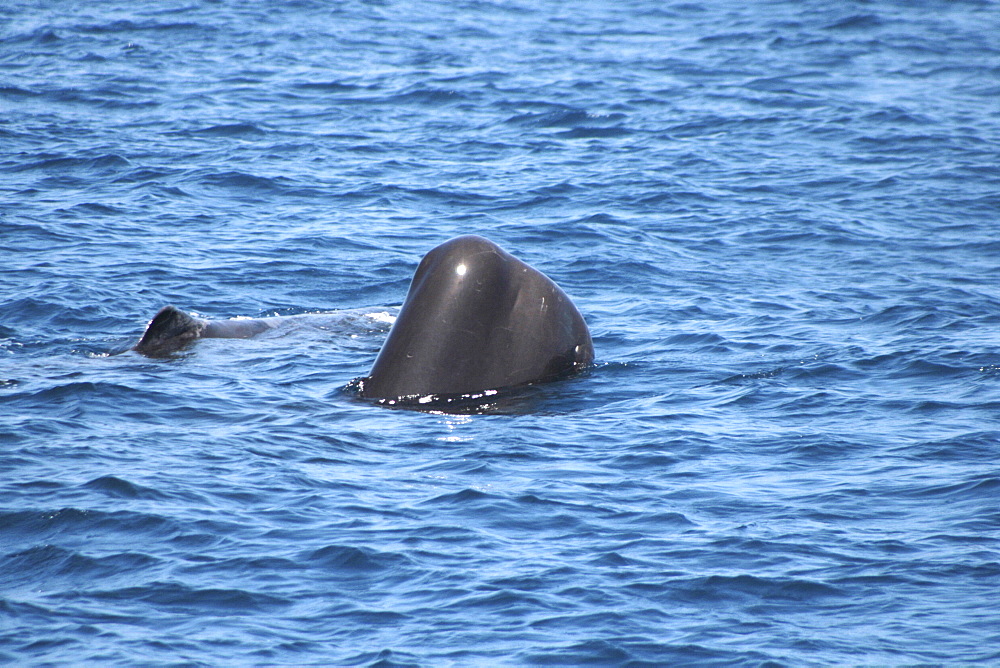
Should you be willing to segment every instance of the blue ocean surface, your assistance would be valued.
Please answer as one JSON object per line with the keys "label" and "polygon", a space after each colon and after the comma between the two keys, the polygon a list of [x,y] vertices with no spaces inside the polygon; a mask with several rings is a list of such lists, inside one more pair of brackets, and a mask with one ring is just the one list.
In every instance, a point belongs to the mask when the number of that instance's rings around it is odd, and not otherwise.
{"label": "blue ocean surface", "polygon": [[[1000,5],[992,1],[863,2],[583,0],[165,1],[153,3],[6,0],[0,7],[0,663],[18,665],[747,665],[1000,665]],[[571,296],[592,329],[597,363],[581,376],[525,388],[502,410],[471,414],[387,409],[359,399],[348,384],[369,372],[389,324],[335,314],[394,312],[422,255],[460,234],[482,234],[551,277]],[[203,340],[172,358],[150,359],[129,350],[152,315],[166,303],[214,319],[334,312],[328,322],[280,329],[246,340]]]}

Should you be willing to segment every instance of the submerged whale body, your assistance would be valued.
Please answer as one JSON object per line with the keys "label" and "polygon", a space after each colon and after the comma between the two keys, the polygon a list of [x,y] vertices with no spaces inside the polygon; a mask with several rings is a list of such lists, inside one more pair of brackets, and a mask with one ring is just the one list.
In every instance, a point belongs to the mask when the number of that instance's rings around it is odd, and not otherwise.
{"label": "submerged whale body", "polygon": [[436,247],[423,258],[413,278],[405,302],[369,374],[359,382],[361,397],[388,399],[437,395],[462,395],[553,379],[586,367],[594,358],[593,345],[586,323],[567,295],[549,278],[481,236],[461,236]]}
{"label": "submerged whale body", "polygon": [[[434,248],[423,258],[414,275],[406,299],[368,376],[355,381],[360,397],[406,403],[407,398],[467,395],[559,378],[589,366],[595,354],[587,324],[566,294],[549,278],[480,236],[461,236]],[[134,350],[148,357],[170,355],[200,338],[247,338],[302,316],[216,321],[202,320],[167,305],[154,316]]]}

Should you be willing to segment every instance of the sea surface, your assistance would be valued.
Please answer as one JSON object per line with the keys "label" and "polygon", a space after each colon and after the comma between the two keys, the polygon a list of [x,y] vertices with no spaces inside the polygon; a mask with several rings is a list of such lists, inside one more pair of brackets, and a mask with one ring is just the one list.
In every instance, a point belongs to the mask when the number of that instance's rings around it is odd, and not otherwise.
{"label": "sea surface", "polygon": [[[600,665],[659,666],[1000,665],[1000,4],[993,1],[414,0],[321,2],[5,0],[0,8],[0,664],[136,666],[299,665],[391,666]],[[455,235],[482,234],[555,279],[584,313],[594,337],[597,363],[579,377],[521,389],[510,405],[471,414],[389,409],[359,399],[348,384],[367,373],[388,330],[385,321],[336,315],[394,312],[423,253]],[[129,350],[154,312],[166,303],[216,319],[335,312],[321,324],[283,328],[248,340],[204,340],[172,358],[147,359]]]}

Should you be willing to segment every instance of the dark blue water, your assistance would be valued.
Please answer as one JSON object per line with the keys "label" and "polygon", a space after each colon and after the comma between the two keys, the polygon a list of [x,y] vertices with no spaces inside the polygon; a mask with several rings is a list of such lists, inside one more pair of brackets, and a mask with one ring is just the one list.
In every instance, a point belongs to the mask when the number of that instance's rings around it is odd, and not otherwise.
{"label": "dark blue water", "polygon": [[[492,2],[11,2],[0,7],[0,663],[120,665],[459,665],[544,664],[659,665],[1000,664],[1000,7],[994,2]],[[174,359],[150,360],[126,351],[155,311],[168,302],[214,319],[399,305],[417,262],[434,245],[460,233],[481,233],[553,277],[575,301],[591,326],[599,363],[584,376],[530,389],[504,414],[454,415],[383,409],[358,400],[344,386],[369,370],[386,330],[348,320],[276,331],[250,341],[205,340]]]}

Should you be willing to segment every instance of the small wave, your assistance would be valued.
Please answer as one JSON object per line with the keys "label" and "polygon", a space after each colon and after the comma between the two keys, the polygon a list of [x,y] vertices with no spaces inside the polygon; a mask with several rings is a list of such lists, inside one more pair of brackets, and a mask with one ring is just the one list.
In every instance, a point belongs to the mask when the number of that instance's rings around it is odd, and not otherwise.
{"label": "small wave", "polygon": [[[604,640],[587,640],[587,641],[564,644],[551,652],[533,651],[522,658],[527,665],[586,665],[609,666],[630,665],[632,661],[637,665],[644,665],[648,662],[641,660],[643,653],[641,649],[635,654],[624,647],[623,643]],[[555,620],[560,626],[569,625],[575,628],[598,625],[599,626],[614,622],[615,614],[609,614],[590,616],[582,621],[575,616],[561,616]],[[664,648],[658,648],[657,652],[659,660],[652,663],[681,665],[685,662],[691,663],[698,654],[690,645],[683,650],[690,655],[685,659],[683,655],[673,657],[673,661],[663,659]],[[700,657],[703,662],[721,661],[723,653],[707,650]]]}
{"label": "small wave", "polygon": [[162,22],[150,21],[138,22],[126,19],[120,19],[107,23],[84,24],[74,27],[81,32],[91,34],[102,34],[133,33],[147,31],[181,31],[204,30],[215,30],[211,25],[192,22]]}
{"label": "small wave", "polygon": [[266,131],[254,124],[250,123],[234,123],[230,124],[223,124],[210,126],[205,128],[193,131],[192,134],[197,135],[203,135],[225,137],[258,136],[266,134]]}
{"label": "small wave", "polygon": [[58,530],[67,528],[76,524],[93,521],[96,514],[91,511],[86,511],[73,508],[67,508],[52,512],[26,510],[10,512],[0,512],[0,527],[9,532],[32,532],[43,528],[54,527]]}
{"label": "small wave", "polygon": [[130,160],[116,154],[107,154],[95,157],[57,156],[46,157],[34,162],[30,162],[16,168],[15,171],[31,171],[35,170],[64,172],[69,171],[79,171],[95,174],[112,174],[131,166]]}
{"label": "small wave", "polygon": [[83,487],[101,492],[116,498],[159,500],[166,499],[165,495],[151,488],[141,486],[113,476],[102,476],[84,484]]}
{"label": "small wave", "polygon": [[[661,530],[668,529],[687,529],[697,524],[680,512],[628,512],[615,515],[614,522],[622,521],[630,526]],[[652,464],[647,459],[645,464]]]}
{"label": "small wave", "polygon": [[138,536],[166,536],[177,532],[177,525],[173,520],[157,515],[127,511],[107,512],[74,508],[64,508],[56,511],[26,510],[6,513],[0,512],[0,526],[8,536],[19,535],[23,538],[44,542],[65,532],[93,532],[117,535]]}
{"label": "small wave", "polygon": [[962,365],[954,365],[922,359],[913,359],[905,353],[901,353],[892,360],[894,368],[886,374],[888,378],[939,378],[943,379],[972,373],[976,369]]}
{"label": "small wave", "polygon": [[380,100],[380,104],[402,104],[415,103],[425,105],[441,106],[466,101],[469,96],[459,91],[453,90],[418,87],[403,92],[388,96]]}
{"label": "small wave", "polygon": [[845,17],[824,27],[828,30],[865,30],[878,27],[882,25],[882,20],[876,14],[861,14]]}
{"label": "small wave", "polygon": [[800,380],[821,380],[825,382],[859,380],[866,378],[867,374],[855,370],[842,364],[826,362],[817,364],[807,364],[791,367],[785,369],[789,378]]}
{"label": "small wave", "polygon": [[122,602],[131,601],[143,601],[163,608],[202,613],[209,611],[237,616],[272,610],[289,606],[292,601],[283,597],[241,589],[207,588],[194,587],[174,582],[155,582],[142,586],[127,587],[120,589],[81,592],[62,596],[73,599],[84,597]]}
{"label": "small wave", "polygon": [[358,548],[350,546],[332,545],[308,552],[302,556],[302,560],[311,566],[320,567],[325,570],[344,573],[375,573],[394,569],[409,563],[409,559],[400,554],[380,552],[366,548]]}
{"label": "small wave", "polygon": [[92,108],[96,110],[142,110],[160,106],[160,102],[146,96],[138,97],[131,93],[120,90],[114,86],[93,89],[59,88],[44,91],[44,97],[58,103],[74,104]]}
{"label": "small wave", "polygon": [[13,576],[18,579],[43,581],[57,572],[75,553],[70,550],[57,546],[45,544],[21,551],[8,554],[0,558],[0,573],[4,574],[3,579],[9,582],[9,578]]}
{"label": "small wave", "polygon": [[73,212],[82,214],[106,216],[113,215],[121,215],[126,213],[125,210],[104,204],[95,202],[85,202],[66,209],[59,209],[60,212]]}
{"label": "small wave", "polygon": [[626,557],[617,552],[612,551],[598,556],[591,559],[589,563],[595,566],[618,568],[626,567],[631,568],[640,566],[642,562],[638,560]]}
{"label": "small wave", "polygon": [[119,176],[114,183],[133,183],[156,182],[157,180],[172,176],[181,173],[177,170],[173,170],[160,168],[137,167]]}
{"label": "small wave", "polygon": [[515,115],[507,119],[506,123],[538,128],[574,126],[589,120],[589,115],[584,109],[566,108],[541,112],[529,112]]}
{"label": "small wave", "polygon": [[160,561],[143,553],[127,552],[98,557],[91,557],[76,551],[54,545],[46,544],[9,554],[0,559],[0,573],[8,573],[7,584],[44,582],[48,588],[53,586],[52,578],[67,578],[89,580],[114,577],[126,572],[133,573],[153,566]]}
{"label": "small wave", "polygon": [[937,497],[942,496],[957,499],[968,499],[972,500],[979,499],[985,500],[995,498],[1000,490],[1000,478],[994,477],[982,477],[984,478],[956,483],[916,488],[906,492],[906,496],[921,497]]}
{"label": "small wave", "polygon": [[907,443],[899,448],[896,453],[910,458],[925,461],[935,460],[960,462],[964,460],[991,462],[995,457],[995,445],[1000,442],[1000,432],[992,431],[976,431],[940,440],[935,440],[916,445]]}
{"label": "small wave", "polygon": [[927,117],[899,107],[887,107],[864,115],[863,120],[868,123],[885,124],[891,127],[897,127],[900,125],[920,125],[924,126],[933,124],[932,120]]}
{"label": "small wave", "polygon": [[292,84],[292,88],[303,90],[330,92],[341,92],[354,91],[362,88],[362,86],[333,81],[327,82],[307,82]]}
{"label": "small wave", "polygon": [[755,44],[759,42],[761,38],[760,34],[752,32],[727,32],[725,33],[708,35],[700,37],[698,41],[704,44],[720,44],[725,45],[729,44],[736,45],[746,45]]}
{"label": "small wave", "polygon": [[668,454],[656,453],[629,453],[618,456],[614,458],[615,465],[624,471],[635,471],[652,470],[665,471],[677,465],[681,460]]}
{"label": "small wave", "polygon": [[3,86],[0,86],[0,97],[19,98],[25,98],[36,97],[42,94],[37,92],[21,88],[14,86],[7,85]]}
{"label": "small wave", "polygon": [[79,325],[85,322],[91,322],[96,312],[92,305],[86,306],[81,306],[77,313],[72,313],[73,309],[62,303],[34,297],[24,297],[12,301],[0,304],[0,320],[11,322],[17,322],[21,328],[28,327],[43,328],[58,324],[69,326]]}
{"label": "small wave", "polygon": [[[37,223],[6,221],[0,220],[0,234],[6,242],[21,249],[30,250],[51,248],[52,244],[68,244],[76,240],[77,236],[57,226],[47,223]],[[4,306],[0,304],[0,310]]]}
{"label": "small wave", "polygon": [[26,33],[17,33],[5,36],[3,41],[5,45],[18,44],[53,45],[63,41],[63,37],[55,30],[48,28],[40,28]]}
{"label": "small wave", "polygon": [[1000,401],[988,401],[980,403],[953,401],[931,400],[922,400],[924,401],[906,402],[905,405],[907,412],[919,414],[931,414],[944,413],[967,410],[974,408],[982,411],[992,416],[1000,414]]}
{"label": "small wave", "polygon": [[503,616],[511,616],[516,617],[520,615],[520,611],[526,608],[536,608],[542,605],[542,598],[522,592],[507,590],[499,591],[477,592],[460,599],[444,608],[446,609],[461,610],[463,614],[475,614],[487,611]]}
{"label": "small wave", "polygon": [[424,502],[425,504],[442,505],[466,505],[472,503],[477,503],[490,500],[496,500],[496,497],[478,490],[468,488],[458,492],[445,494],[433,498]]}
{"label": "small wave", "polygon": [[844,591],[836,587],[816,581],[800,579],[768,578],[745,574],[732,576],[715,575],[698,578],[681,586],[677,595],[684,600],[705,602],[710,601],[741,601],[749,598],[753,599],[803,602],[832,597],[840,597],[845,595]]}
{"label": "small wave", "polygon": [[265,177],[239,171],[232,170],[230,171],[205,173],[198,176],[197,181],[201,184],[213,187],[243,191],[259,191],[268,193],[279,192],[283,189],[282,184],[282,179]]}
{"label": "small wave", "polygon": [[562,138],[574,139],[605,138],[621,137],[633,134],[632,130],[623,126],[604,127],[586,126],[580,126],[556,134],[555,136]]}
{"label": "small wave", "polygon": [[691,333],[680,333],[670,336],[663,340],[662,344],[673,348],[677,348],[699,353],[718,354],[730,352],[733,348],[733,342],[714,332],[693,332]]}
{"label": "small wave", "polygon": [[53,404],[74,403],[85,398],[119,399],[134,392],[133,388],[115,383],[105,382],[79,381],[70,381],[22,395],[11,395],[6,399],[9,401],[14,399]]}

